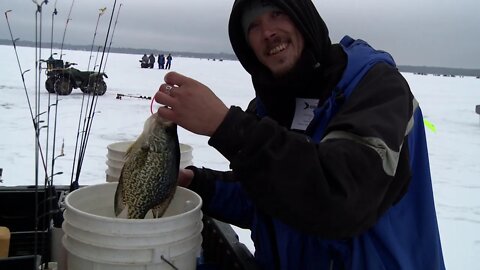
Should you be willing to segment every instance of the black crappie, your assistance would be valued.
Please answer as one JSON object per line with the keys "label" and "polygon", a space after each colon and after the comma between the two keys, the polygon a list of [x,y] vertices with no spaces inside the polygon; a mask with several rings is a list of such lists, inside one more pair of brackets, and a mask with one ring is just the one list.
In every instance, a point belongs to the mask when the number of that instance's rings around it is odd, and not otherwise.
{"label": "black crappie", "polygon": [[180,158],[180,152],[176,124],[163,119],[156,114],[152,114],[145,122],[143,131],[137,139],[126,152],[126,161],[122,169],[117,188],[114,201],[115,211],[117,217],[127,205],[128,209],[128,218],[133,219],[143,219],[149,210],[152,210],[154,218],[158,218],[162,216],[167,208],[176,190]]}

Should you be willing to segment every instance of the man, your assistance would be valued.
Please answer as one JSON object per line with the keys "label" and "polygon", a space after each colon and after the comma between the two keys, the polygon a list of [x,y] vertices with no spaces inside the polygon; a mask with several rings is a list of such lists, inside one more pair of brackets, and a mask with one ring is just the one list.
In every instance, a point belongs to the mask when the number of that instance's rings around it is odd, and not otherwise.
{"label": "man", "polygon": [[150,54],[149,59],[149,68],[153,68],[156,61],[155,60],[155,56],[152,54],[154,53]]}
{"label": "man", "polygon": [[169,55],[166,57],[166,64],[165,69],[168,69],[168,71],[171,67],[171,62],[173,58],[172,58],[171,54],[167,54]]}
{"label": "man", "polygon": [[163,54],[160,54],[158,58],[158,63],[159,69],[164,69],[165,62],[165,58]]}
{"label": "man", "polygon": [[256,95],[246,112],[235,106],[228,108],[205,85],[177,73],[168,73],[155,98],[160,103],[166,105],[157,111],[160,115],[195,133],[211,137],[208,142],[230,161],[231,172],[220,172],[204,168],[188,167],[180,172],[179,183],[199,193],[204,201],[203,211],[208,215],[250,230],[255,246],[255,259],[263,269],[445,269],[444,265],[434,205],[423,122],[421,111],[406,82],[387,53],[373,50],[366,42],[345,37],[340,44],[331,45],[327,28],[310,0],[236,0],[233,6],[229,24],[230,41],[240,62],[251,75]]}
{"label": "man", "polygon": [[145,53],[142,57],[141,62],[140,60],[141,64],[141,68],[148,68],[149,66],[149,58]]}

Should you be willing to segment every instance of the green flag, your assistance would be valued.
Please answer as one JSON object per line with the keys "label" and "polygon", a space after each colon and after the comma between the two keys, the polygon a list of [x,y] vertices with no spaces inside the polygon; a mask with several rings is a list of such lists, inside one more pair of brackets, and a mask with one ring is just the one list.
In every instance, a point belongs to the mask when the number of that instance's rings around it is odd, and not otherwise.
{"label": "green flag", "polygon": [[436,132],[436,128],[434,124],[429,121],[425,119],[424,120],[424,125],[430,130],[435,133]]}

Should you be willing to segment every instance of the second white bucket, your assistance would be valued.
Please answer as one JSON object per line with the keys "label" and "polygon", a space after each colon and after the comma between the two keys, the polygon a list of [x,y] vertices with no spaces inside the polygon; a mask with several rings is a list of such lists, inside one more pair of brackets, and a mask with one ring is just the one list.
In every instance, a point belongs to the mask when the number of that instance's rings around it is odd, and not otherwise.
{"label": "second white bucket", "polygon": [[[107,147],[107,158],[106,165],[107,163],[106,178],[106,182],[117,182],[120,176],[121,170],[125,161],[125,154],[130,146],[134,141],[123,141],[110,144]],[[190,165],[193,165],[193,149],[191,145],[185,144],[180,143],[180,163],[179,167],[184,168]]]}
{"label": "second white bucket", "polygon": [[65,233],[63,240],[63,244],[68,252],[67,260],[68,270],[148,270],[195,269],[201,247],[202,239],[201,233],[203,226],[201,208],[202,200],[197,194],[187,189],[178,187],[175,195],[169,207],[163,217],[158,219],[149,218],[143,219],[126,219],[114,217],[113,201],[117,183],[105,183],[81,188],[69,194],[66,198],[66,210],[64,214],[64,222],[62,227]]}

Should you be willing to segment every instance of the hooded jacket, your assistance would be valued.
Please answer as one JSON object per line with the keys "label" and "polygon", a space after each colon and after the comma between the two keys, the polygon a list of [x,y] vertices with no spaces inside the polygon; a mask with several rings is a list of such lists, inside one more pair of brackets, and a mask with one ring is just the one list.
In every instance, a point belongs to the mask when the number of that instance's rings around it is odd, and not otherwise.
{"label": "hooded jacket", "polygon": [[[422,113],[405,80],[393,65],[382,61],[363,67],[365,53],[349,53],[344,45],[331,44],[325,24],[310,0],[270,0],[291,18],[305,39],[305,47],[299,62],[289,74],[277,80],[256,58],[245,39],[241,23],[242,9],[249,0],[236,0],[233,6],[229,24],[229,33],[232,46],[241,64],[251,74],[256,96],[245,112],[234,105],[208,142],[229,160],[232,171],[222,172],[192,167],[195,176],[190,187],[204,198],[204,211],[215,218],[252,230],[256,259],[261,267],[267,269],[444,269],[432,191]],[[315,116],[306,130],[292,129],[298,98],[317,100]],[[345,76],[352,73],[352,67],[364,72],[354,80]],[[344,84],[352,86],[348,93],[343,92]]]}

